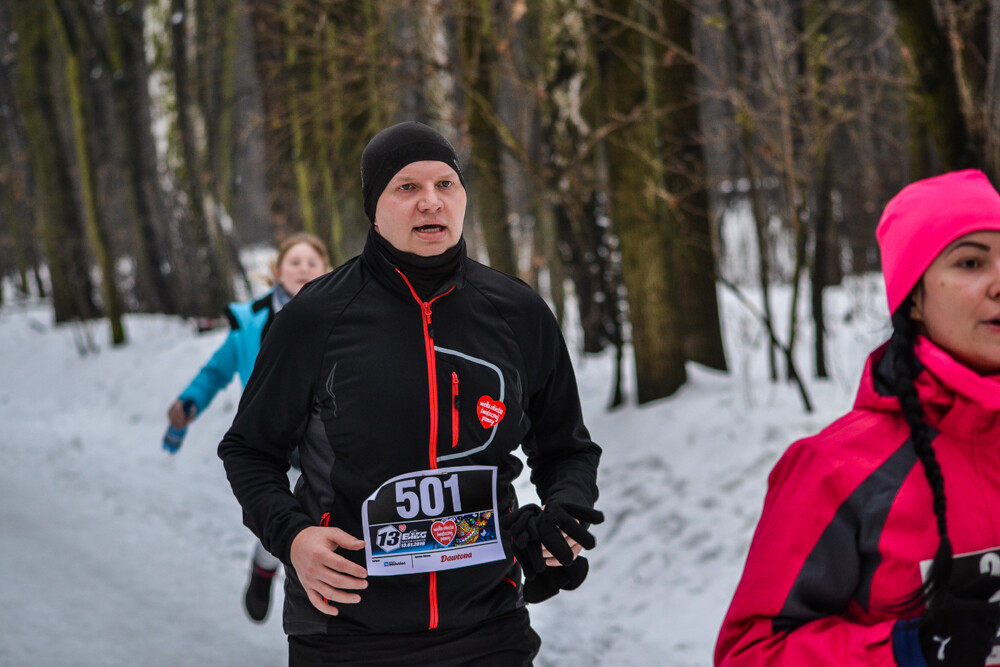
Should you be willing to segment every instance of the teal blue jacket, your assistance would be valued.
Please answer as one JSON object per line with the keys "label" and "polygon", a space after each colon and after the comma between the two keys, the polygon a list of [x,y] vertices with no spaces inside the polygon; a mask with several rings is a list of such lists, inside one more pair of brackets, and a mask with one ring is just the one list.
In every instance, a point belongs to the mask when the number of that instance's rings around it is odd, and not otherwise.
{"label": "teal blue jacket", "polygon": [[226,387],[238,372],[244,388],[249,379],[257,356],[260,350],[262,337],[273,318],[272,291],[252,302],[230,304],[227,311],[231,329],[223,344],[219,347],[179,397],[181,401],[192,400],[199,414],[207,408],[217,393]]}

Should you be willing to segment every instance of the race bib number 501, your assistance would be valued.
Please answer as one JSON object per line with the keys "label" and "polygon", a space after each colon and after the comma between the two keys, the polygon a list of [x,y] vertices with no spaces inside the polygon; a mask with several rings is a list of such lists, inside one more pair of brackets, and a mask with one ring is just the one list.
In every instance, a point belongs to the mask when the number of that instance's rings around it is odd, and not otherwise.
{"label": "race bib number 501", "polygon": [[499,539],[496,492],[497,468],[485,466],[467,466],[414,472],[392,478],[381,485],[362,505],[362,519],[365,535],[368,576],[387,576],[435,571],[462,567],[504,559],[505,555]]}

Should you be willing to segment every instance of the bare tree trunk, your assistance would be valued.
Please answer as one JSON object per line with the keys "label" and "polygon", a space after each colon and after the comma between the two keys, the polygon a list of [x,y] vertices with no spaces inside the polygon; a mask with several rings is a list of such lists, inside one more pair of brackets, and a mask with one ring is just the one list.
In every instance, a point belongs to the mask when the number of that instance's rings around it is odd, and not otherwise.
{"label": "bare tree trunk", "polygon": [[47,0],[47,5],[63,48],[65,84],[68,98],[79,191],[81,199],[84,223],[91,250],[94,254],[101,274],[101,289],[104,311],[111,325],[112,345],[122,345],[125,341],[121,302],[117,286],[114,259],[108,241],[108,237],[98,198],[88,135],[88,125],[80,74],[80,62],[78,54],[82,50],[77,36],[83,32],[78,27],[63,22],[68,16],[60,12],[55,0]]}
{"label": "bare tree trunk", "polygon": [[605,17],[600,34],[601,44],[598,59],[608,122],[618,125],[607,137],[611,218],[621,241],[624,279],[627,289],[635,359],[638,402],[644,403],[673,394],[686,380],[686,374],[675,285],[670,270],[676,230],[671,230],[654,216],[656,191],[662,177],[648,151],[657,144],[655,122],[652,115],[644,61],[646,49],[641,32],[633,27],[637,17],[631,16],[632,3],[625,0],[606,0],[599,5]]}
{"label": "bare tree trunk", "polygon": [[1000,0],[991,0],[990,5],[988,23],[988,30],[989,38],[988,43],[989,55],[987,67],[987,79],[985,89],[985,99],[987,111],[987,138],[990,149],[988,157],[992,175],[996,178],[1000,178]]}
{"label": "bare tree trunk", "polygon": [[984,168],[985,160],[973,144],[968,125],[961,109],[961,101],[950,45],[934,14],[933,0],[891,0],[898,16],[900,37],[912,61],[915,79],[911,95],[919,100],[926,131],[933,141],[941,168],[934,171],[949,171],[971,167]]}
{"label": "bare tree trunk", "polygon": [[[196,261],[191,264],[191,271],[198,271],[196,294],[198,314],[213,316],[223,311],[232,296],[229,275],[224,272],[217,246],[219,240],[212,232],[205,210],[205,194],[202,183],[202,161],[197,148],[199,142],[196,133],[192,107],[195,103],[190,93],[192,83],[189,79],[187,29],[185,25],[186,19],[172,21],[172,63],[177,104],[177,121],[185,170],[181,177],[188,200],[188,209],[191,219],[189,223],[196,243]],[[172,0],[172,15],[185,17],[185,0]]]}
{"label": "bare tree trunk", "polygon": [[[290,87],[290,93],[287,101],[289,108],[289,116],[288,121],[291,134],[291,161],[294,172],[299,206],[304,231],[313,234],[317,233],[316,215],[311,190],[310,176],[311,170],[305,158],[305,140],[303,115],[297,87]],[[298,64],[298,53],[295,36],[298,29],[295,3],[286,3],[284,9],[286,38],[285,43],[285,65],[294,77]]]}
{"label": "bare tree trunk", "polygon": [[130,187],[135,209],[133,217],[136,241],[136,273],[138,282],[148,282],[154,302],[147,305],[167,313],[180,313],[178,286],[170,277],[174,275],[171,263],[164,251],[165,244],[163,240],[167,227],[164,196],[158,172],[156,149],[152,132],[151,101],[148,88],[149,74],[144,51],[144,18],[145,2],[135,2],[120,12],[117,8],[106,13],[109,37],[109,57],[115,60],[109,64],[115,71],[114,83],[117,118],[129,160],[128,169]]}
{"label": "bare tree trunk", "polygon": [[23,118],[31,156],[36,193],[35,210],[36,222],[46,257],[56,322],[64,322],[77,319],[95,319],[99,313],[92,299],[93,287],[89,272],[90,259],[87,254],[82,221],[72,197],[73,183],[69,161],[70,152],[58,130],[61,124],[58,117],[50,73],[52,66],[52,53],[47,37],[51,25],[46,7],[28,0],[15,0],[12,4],[13,25],[18,35],[17,61],[18,69],[17,99],[20,112]]}
{"label": "bare tree trunk", "polygon": [[701,140],[696,71],[693,60],[692,15],[687,1],[661,0],[659,21],[656,32],[665,42],[657,52],[658,72],[656,79],[660,110],[661,155],[664,169],[664,193],[660,205],[662,224],[676,229],[680,243],[675,246],[674,280],[680,288],[678,292],[683,328],[683,348],[687,359],[718,370],[727,369],[723,344],[716,287],[715,254],[713,250],[706,169]]}
{"label": "bare tree trunk", "polygon": [[[252,288],[240,257],[239,227],[233,217],[236,207],[234,199],[235,182],[234,177],[234,126],[237,40],[238,32],[239,0],[215,0],[218,4],[213,18],[218,25],[212,30],[218,34],[219,48],[217,67],[218,107],[214,110],[209,109],[210,117],[208,142],[211,152],[212,176],[211,180],[212,200],[215,210],[213,217],[217,231],[227,275],[239,277],[246,293],[250,295]],[[223,216],[228,217],[228,223],[224,223]]]}
{"label": "bare tree trunk", "polygon": [[[752,214],[758,255],[758,277],[761,294],[764,324],[773,330],[774,319],[770,296],[770,282],[772,277],[771,250],[769,239],[769,219],[760,189],[763,179],[755,154],[754,136],[750,124],[745,120],[749,115],[745,108],[734,108],[734,116],[745,121],[737,122],[740,151],[749,185],[747,195]],[[750,91],[753,74],[748,59],[754,48],[741,37],[738,21],[731,0],[722,0],[721,7],[725,21],[725,33],[734,53],[736,86],[743,91]],[[772,335],[767,342],[768,368],[772,382],[778,380],[776,339]]]}
{"label": "bare tree trunk", "polygon": [[833,231],[832,210],[832,185],[830,155],[827,138],[831,121],[824,86],[826,74],[826,67],[823,49],[829,36],[823,15],[824,9],[821,3],[811,0],[805,5],[805,45],[811,104],[812,133],[815,143],[815,166],[813,218],[814,248],[810,285],[811,293],[811,313],[814,326],[814,358],[816,377],[828,378],[825,356],[825,344],[826,334],[823,292],[825,287],[831,283],[831,255],[836,256],[837,240]]}
{"label": "bare tree trunk", "polygon": [[[539,88],[548,92],[540,101],[542,157],[545,178],[547,213],[541,217],[542,224],[553,224],[543,242],[550,267],[561,267],[553,276],[553,282],[564,273],[572,280],[575,289],[585,352],[598,353],[611,344],[623,346],[622,319],[618,291],[621,280],[609,230],[599,222],[599,186],[596,167],[598,139],[588,120],[597,116],[599,103],[593,86],[596,65],[592,49],[587,2],[579,0],[550,0],[537,5],[529,19],[540,26],[538,58],[541,63]],[[554,294],[561,292],[561,286],[553,284]],[[620,386],[613,393],[621,397]]]}
{"label": "bare tree trunk", "polygon": [[269,243],[274,239],[269,219],[271,201],[271,186],[267,178],[267,164],[265,146],[265,116],[255,41],[253,37],[252,10],[248,0],[238,0],[237,15],[237,47],[234,71],[234,105],[233,128],[235,144],[233,158],[234,177],[233,194],[233,216],[244,243],[251,244]]}
{"label": "bare tree trunk", "polygon": [[[31,220],[30,193],[30,163],[21,116],[15,112],[0,115],[0,187],[3,193],[3,217],[6,221],[7,232],[9,236],[14,267],[18,277],[16,287],[22,295],[30,294],[28,271],[28,230]],[[16,46],[6,41],[0,47],[0,99],[9,100],[11,105],[16,105],[16,91],[14,85],[14,65],[16,61]],[[9,34],[13,30],[9,4],[5,4],[0,7],[0,34]]]}
{"label": "bare tree trunk", "polygon": [[466,98],[466,118],[469,128],[472,199],[476,216],[482,229],[491,266],[510,275],[518,275],[517,261],[508,223],[508,213],[504,187],[501,141],[496,128],[497,116],[494,110],[498,87],[498,65],[495,57],[498,45],[496,19],[491,0],[477,0],[466,4],[467,14],[462,17],[460,38]]}

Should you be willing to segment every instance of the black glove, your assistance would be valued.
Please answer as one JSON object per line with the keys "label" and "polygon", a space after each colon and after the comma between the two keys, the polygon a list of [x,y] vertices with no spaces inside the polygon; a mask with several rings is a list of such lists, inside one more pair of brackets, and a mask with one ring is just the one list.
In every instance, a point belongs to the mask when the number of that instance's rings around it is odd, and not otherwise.
{"label": "black glove", "polygon": [[919,654],[928,667],[983,667],[998,639],[1000,628],[1000,605],[995,601],[1000,589],[1000,576],[977,572],[973,579],[965,584],[953,587],[933,600],[930,607],[921,618],[910,621],[900,621],[894,630],[893,645],[899,665],[920,664]]}
{"label": "black glove", "polygon": [[589,563],[585,557],[579,556],[569,566],[561,567],[549,567],[532,579],[526,581],[523,588],[523,596],[525,601],[529,603],[539,603],[554,596],[561,590],[572,590],[578,587],[585,579],[589,571]]}
{"label": "black glove", "polygon": [[983,667],[1000,630],[1000,605],[983,600],[962,598],[950,595],[940,601],[933,613],[925,615],[920,623],[918,632],[921,651],[929,667]]}
{"label": "black glove", "polygon": [[545,560],[542,555],[542,545],[564,566],[570,566],[574,561],[574,555],[564,536],[563,532],[586,549],[592,549],[596,543],[594,536],[586,529],[589,525],[604,521],[603,513],[588,507],[571,503],[552,502],[543,509],[533,504],[523,506],[501,518],[501,526],[510,536],[512,551],[520,564],[527,580],[531,580],[546,570]]}

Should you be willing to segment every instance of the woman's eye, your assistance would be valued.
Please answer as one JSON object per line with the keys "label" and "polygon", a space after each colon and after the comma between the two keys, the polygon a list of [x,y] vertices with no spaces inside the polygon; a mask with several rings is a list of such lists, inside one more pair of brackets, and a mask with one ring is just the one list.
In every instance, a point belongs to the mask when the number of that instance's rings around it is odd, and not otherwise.
{"label": "woman's eye", "polygon": [[970,269],[979,267],[981,263],[978,258],[965,258],[960,260],[957,265],[961,268],[966,268]]}

